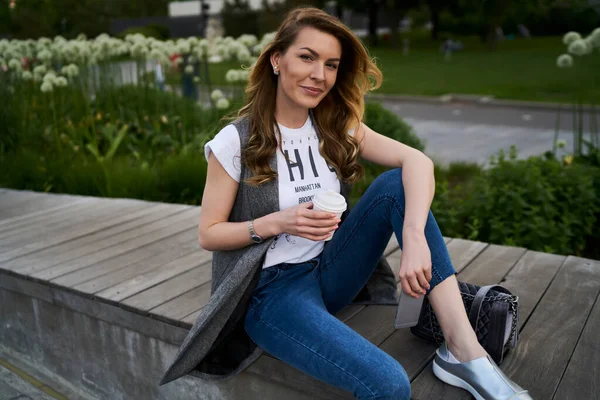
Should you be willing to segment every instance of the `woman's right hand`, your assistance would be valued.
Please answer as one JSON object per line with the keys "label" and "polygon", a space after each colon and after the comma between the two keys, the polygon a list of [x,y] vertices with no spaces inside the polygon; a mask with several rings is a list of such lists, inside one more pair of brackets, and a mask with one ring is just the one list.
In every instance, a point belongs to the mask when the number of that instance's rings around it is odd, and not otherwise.
{"label": "woman's right hand", "polygon": [[329,237],[331,233],[337,229],[340,220],[335,213],[313,210],[313,203],[309,202],[288,208],[279,212],[278,218],[280,230],[291,235],[303,237],[315,241],[324,240]]}

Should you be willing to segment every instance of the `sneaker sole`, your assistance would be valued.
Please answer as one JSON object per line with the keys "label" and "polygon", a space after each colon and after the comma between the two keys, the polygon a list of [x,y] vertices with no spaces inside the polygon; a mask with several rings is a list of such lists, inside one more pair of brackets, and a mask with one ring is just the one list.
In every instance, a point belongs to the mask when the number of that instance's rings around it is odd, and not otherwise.
{"label": "sneaker sole", "polygon": [[453,375],[446,371],[437,364],[434,358],[433,363],[433,371],[434,375],[442,381],[450,385],[461,388],[467,391],[477,400],[485,400],[485,398],[480,395],[472,386],[465,381],[460,378]]}

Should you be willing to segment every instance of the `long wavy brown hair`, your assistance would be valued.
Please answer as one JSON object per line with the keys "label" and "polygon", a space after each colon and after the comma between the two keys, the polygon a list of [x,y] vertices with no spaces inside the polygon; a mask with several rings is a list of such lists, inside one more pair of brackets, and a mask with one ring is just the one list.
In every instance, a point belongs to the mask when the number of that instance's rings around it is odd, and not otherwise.
{"label": "long wavy brown hair", "polygon": [[363,118],[364,110],[364,94],[381,86],[382,75],[358,37],[338,19],[317,8],[303,7],[290,11],[278,29],[272,42],[265,47],[250,72],[249,81],[245,91],[246,96],[245,105],[238,111],[238,117],[249,117],[250,135],[248,145],[242,152],[242,160],[252,173],[252,177],[246,181],[250,185],[259,185],[277,177],[277,173],[270,167],[269,161],[277,150],[277,139],[281,134],[276,127],[275,112],[277,85],[277,76],[273,74],[270,56],[276,52],[285,53],[303,27],[311,27],[336,37],[341,45],[342,53],[336,80],[330,91],[313,110],[316,127],[321,137],[319,148],[321,154],[336,171],[339,179],[347,183],[355,182],[363,177],[364,171],[358,161],[359,143],[354,137],[348,134],[349,129],[358,127]]}

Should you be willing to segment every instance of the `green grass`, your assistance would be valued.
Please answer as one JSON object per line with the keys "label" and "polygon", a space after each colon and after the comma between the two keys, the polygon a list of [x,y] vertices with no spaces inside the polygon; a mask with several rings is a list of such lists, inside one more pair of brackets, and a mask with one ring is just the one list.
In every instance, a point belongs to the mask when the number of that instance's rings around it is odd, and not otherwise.
{"label": "green grass", "polygon": [[[453,53],[451,61],[446,62],[439,50],[439,42],[432,41],[426,33],[410,34],[411,51],[407,57],[402,54],[402,36],[399,42],[401,47],[395,48],[383,41],[379,47],[370,49],[371,55],[375,58],[384,75],[383,86],[375,93],[435,96],[449,93],[491,95],[497,98],[549,102],[572,102],[576,93],[582,101],[597,103],[600,99],[600,52],[580,58],[575,56],[575,66],[570,69],[559,69],[556,65],[556,58],[567,50],[559,37],[544,37],[527,40],[521,39],[503,41],[495,51],[491,51],[476,37],[459,37],[465,45],[465,50]],[[229,86],[224,77],[227,70],[240,67],[234,62],[210,65],[210,78],[213,86]],[[179,73],[170,73],[167,78],[169,83],[179,84]]]}
{"label": "green grass", "polygon": [[385,47],[373,49],[370,53],[377,58],[377,62],[384,74],[384,83],[377,93],[421,95],[435,96],[450,93],[493,95],[499,98],[550,102],[571,102],[576,92],[583,101],[597,103],[600,98],[600,53],[596,52],[583,58],[575,57],[575,66],[571,69],[559,69],[556,65],[556,58],[566,50],[559,37],[507,41],[503,42],[496,51],[490,51],[476,38],[464,38],[466,46],[464,51],[454,53],[450,61],[445,62],[443,54],[431,47],[429,42],[414,41],[412,50],[408,56],[403,56],[401,50]]}

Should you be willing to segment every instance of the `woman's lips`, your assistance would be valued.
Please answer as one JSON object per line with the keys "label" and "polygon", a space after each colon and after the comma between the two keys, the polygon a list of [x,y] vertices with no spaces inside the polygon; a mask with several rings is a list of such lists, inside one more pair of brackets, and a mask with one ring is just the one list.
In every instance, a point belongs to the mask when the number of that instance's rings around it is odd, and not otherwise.
{"label": "woman's lips", "polygon": [[304,91],[306,93],[312,96],[317,96],[321,94],[322,92],[322,90],[320,89],[308,87],[302,86],[301,87]]}

